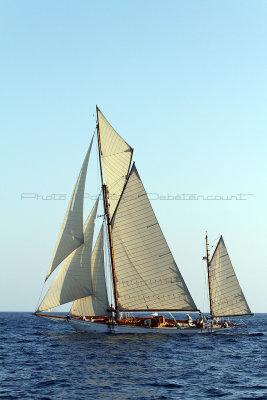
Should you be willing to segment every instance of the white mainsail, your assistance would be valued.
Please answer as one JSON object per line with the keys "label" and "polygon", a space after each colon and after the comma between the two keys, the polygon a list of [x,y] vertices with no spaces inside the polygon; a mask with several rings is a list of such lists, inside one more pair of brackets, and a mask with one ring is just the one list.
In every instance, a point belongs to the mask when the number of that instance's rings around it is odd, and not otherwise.
{"label": "white mainsail", "polygon": [[113,128],[106,119],[99,109],[97,109],[98,114],[98,118],[100,142],[102,161],[107,185],[109,193],[110,211],[111,216],[112,216],[122,192],[130,166],[133,150],[120,136]]}
{"label": "white mainsail", "polygon": [[169,310],[198,310],[179,271],[156,218],[145,190],[134,164],[131,171],[126,185],[112,221],[112,235],[119,306],[121,309],[128,310],[164,309]]}
{"label": "white mainsail", "polygon": [[77,300],[74,302],[70,311],[70,314],[74,315],[85,316],[91,316],[95,315],[99,316],[107,314],[107,309],[109,306],[106,283],[105,275],[104,258],[104,225],[102,225],[96,244],[93,251],[91,263],[91,273],[92,291],[91,295]]}
{"label": "white mainsail", "polygon": [[85,183],[89,158],[93,141],[93,137],[85,158],[79,175],[70,200],[60,231],[50,265],[49,269],[46,276],[46,280],[61,262],[84,242],[83,229],[83,214],[84,192]]}
{"label": "white mainsail", "polygon": [[84,226],[84,243],[70,254],[65,260],[43,300],[40,305],[37,311],[44,311],[80,298],[87,296],[93,292],[93,285],[91,277],[91,260],[93,239],[96,215],[97,211],[99,198],[98,198]]}
{"label": "white mainsail", "polygon": [[229,316],[251,314],[251,312],[238,281],[229,256],[222,235],[220,238],[209,265],[210,283],[213,316]]}

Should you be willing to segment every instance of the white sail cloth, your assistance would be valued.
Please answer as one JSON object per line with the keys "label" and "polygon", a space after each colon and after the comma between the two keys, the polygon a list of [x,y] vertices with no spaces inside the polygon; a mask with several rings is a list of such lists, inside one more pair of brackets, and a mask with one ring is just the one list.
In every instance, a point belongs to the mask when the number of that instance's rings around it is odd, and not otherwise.
{"label": "white sail cloth", "polygon": [[132,157],[133,150],[120,136],[113,128],[106,119],[99,109],[97,109],[98,113],[98,118],[100,142],[102,160],[104,172],[109,193],[110,211],[110,215],[112,216],[122,192],[125,183]]}
{"label": "white sail cloth", "polygon": [[107,315],[107,309],[109,306],[106,284],[104,262],[104,241],[103,237],[104,231],[104,226],[102,225],[92,256],[91,267],[91,273],[92,291],[91,296],[84,297],[75,301],[74,302],[70,311],[70,315],[89,316],[96,316]]}
{"label": "white sail cloth", "polygon": [[209,267],[211,287],[211,291],[212,311],[214,316],[229,316],[251,314],[251,312],[238,281],[229,256],[223,239],[222,235],[213,254]]}
{"label": "white sail cloth", "polygon": [[112,221],[112,234],[119,307],[126,310],[148,309],[189,310],[197,310],[196,306],[179,271],[153,211],[149,200],[135,166],[133,167]]}
{"label": "white sail cloth", "polygon": [[53,308],[59,305],[64,304],[82,297],[87,296],[93,292],[93,285],[91,277],[91,265],[92,247],[95,223],[95,222],[99,199],[98,198],[84,226],[84,243],[70,254],[65,260],[47,293],[41,303],[37,311],[42,311]]}
{"label": "white sail cloth", "polygon": [[83,229],[83,214],[84,192],[85,183],[88,165],[93,139],[92,139],[74,189],[65,215],[57,241],[48,272],[47,271],[46,280],[61,262],[84,242]]}

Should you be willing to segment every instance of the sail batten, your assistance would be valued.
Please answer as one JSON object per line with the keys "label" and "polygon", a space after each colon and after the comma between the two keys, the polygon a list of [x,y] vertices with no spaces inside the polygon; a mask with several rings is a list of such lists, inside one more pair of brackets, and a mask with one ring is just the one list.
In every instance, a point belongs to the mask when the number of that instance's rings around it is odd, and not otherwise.
{"label": "sail batten", "polygon": [[46,278],[46,281],[51,274],[64,259],[68,256],[76,249],[82,245],[84,241],[83,228],[83,213],[84,191],[86,177],[89,159],[93,141],[93,137],[85,158],[79,175],[70,200],[60,231],[55,248]]}
{"label": "sail batten", "polygon": [[213,315],[218,317],[225,316],[249,315],[251,312],[243,293],[235,273],[222,236],[221,236],[211,259],[209,268],[211,288],[211,296]]}
{"label": "sail batten", "polygon": [[65,260],[40,305],[37,312],[50,309],[88,295],[93,293],[93,283],[91,277],[91,259],[95,222],[99,199],[98,198],[84,226],[84,236],[85,240],[83,244],[72,252]]}
{"label": "sail batten", "polygon": [[116,280],[118,292],[119,308],[125,309],[139,309],[146,310],[150,309],[187,310],[193,311],[197,309],[193,300],[178,269],[176,264],[159,225],[135,166],[133,166],[119,203],[111,223],[116,275]]}

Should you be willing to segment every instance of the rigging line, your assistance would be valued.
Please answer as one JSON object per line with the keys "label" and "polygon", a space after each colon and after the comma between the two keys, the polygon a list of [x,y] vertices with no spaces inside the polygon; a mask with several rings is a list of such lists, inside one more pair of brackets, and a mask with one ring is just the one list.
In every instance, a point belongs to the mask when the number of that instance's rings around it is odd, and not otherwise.
{"label": "rigging line", "polygon": [[128,150],[123,150],[123,151],[115,153],[105,155],[101,154],[102,156],[102,158],[110,157],[111,156],[118,155],[123,153],[127,153],[130,151]]}
{"label": "rigging line", "polygon": [[113,183],[108,185],[108,188],[110,192],[110,188],[111,190],[113,186],[114,186],[121,181],[122,178],[126,179],[126,175],[123,175],[121,176],[115,181]]}
{"label": "rigging line", "polygon": [[36,312],[40,304],[40,300],[42,296],[43,290],[46,282],[44,281],[43,285],[42,286],[41,292],[38,299],[36,309],[35,307],[35,312]]}
{"label": "rigging line", "polygon": [[213,240],[209,242],[209,245],[212,243],[216,242],[214,241],[218,242],[221,236],[221,235],[217,237]]}

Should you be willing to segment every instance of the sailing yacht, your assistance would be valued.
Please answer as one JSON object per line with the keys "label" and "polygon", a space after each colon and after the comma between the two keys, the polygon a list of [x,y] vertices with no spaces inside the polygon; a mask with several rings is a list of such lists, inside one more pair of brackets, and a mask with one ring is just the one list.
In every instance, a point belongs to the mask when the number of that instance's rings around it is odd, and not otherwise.
{"label": "sailing yacht", "polygon": [[[223,331],[237,325],[220,320],[225,316],[247,315],[251,313],[237,279],[222,237],[221,237],[210,261],[209,258],[208,239],[206,235],[207,262],[210,302],[210,319],[205,320],[196,305],[179,270],[154,213],[136,166],[132,161],[133,149],[112,127],[97,106],[97,130],[98,159],[101,178],[101,191],[87,219],[83,222],[84,191],[87,171],[94,135],[87,152],[64,218],[46,278],[48,280],[53,272],[55,276],[50,287],[35,312],[36,316],[65,321],[78,331],[97,333],[152,333],[173,334],[186,333],[190,334]],[[73,301],[69,314],[65,316],[48,315],[45,311]],[[174,319],[173,312],[199,312],[199,316],[194,322],[188,313],[186,319]],[[100,231],[96,232],[96,218],[102,220]]]}

